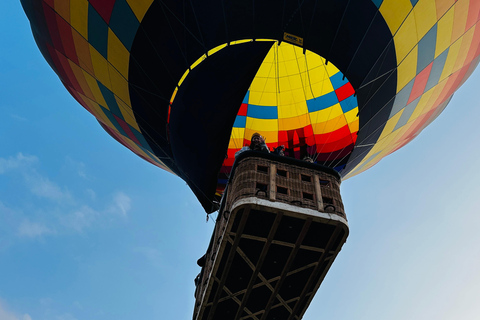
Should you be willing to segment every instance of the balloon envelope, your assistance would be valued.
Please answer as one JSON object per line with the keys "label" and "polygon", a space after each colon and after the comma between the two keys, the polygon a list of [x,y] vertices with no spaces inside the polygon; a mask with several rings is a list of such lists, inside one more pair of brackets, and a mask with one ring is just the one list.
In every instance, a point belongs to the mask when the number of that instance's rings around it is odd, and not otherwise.
{"label": "balloon envelope", "polygon": [[92,0],[21,0],[40,50],[72,96],[95,117],[110,135],[142,158],[179,176],[187,182],[207,212],[213,211],[225,187],[237,151],[249,142],[254,131],[263,134],[270,149],[284,144],[286,156],[300,158],[308,155],[321,164],[334,168],[345,178],[362,172],[413,139],[442,112],[456,90],[474,70],[479,60],[480,28],[479,24],[480,0],[409,0],[264,1]]}

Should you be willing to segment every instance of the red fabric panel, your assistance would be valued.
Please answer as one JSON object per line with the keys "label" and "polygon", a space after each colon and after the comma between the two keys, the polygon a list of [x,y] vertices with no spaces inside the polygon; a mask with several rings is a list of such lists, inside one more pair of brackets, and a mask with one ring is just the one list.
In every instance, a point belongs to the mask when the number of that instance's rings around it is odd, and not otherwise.
{"label": "red fabric panel", "polygon": [[45,4],[43,5],[45,20],[48,27],[50,37],[53,45],[55,49],[56,50],[62,53],[64,53],[62,42],[62,40],[58,31],[59,27],[58,25],[57,27],[57,22],[56,17],[57,15],[52,8]]}
{"label": "red fabric panel", "polygon": [[43,0],[44,2],[45,3],[52,8],[54,8],[54,0]]}
{"label": "red fabric panel", "polygon": [[77,91],[83,94],[82,88],[79,84],[67,58],[61,54],[59,52],[58,55],[58,59],[60,62],[62,66],[62,68],[64,72],[67,76],[66,78],[62,78],[62,80]]}
{"label": "red fabric panel", "polygon": [[64,52],[67,57],[78,65],[78,59],[75,46],[73,39],[71,26],[61,17],[57,14],[56,18],[58,29],[59,31]]}
{"label": "red fabric panel", "polygon": [[122,119],[113,114],[113,115],[119,124],[131,140],[135,142],[137,145],[141,145],[140,143],[132,132],[128,124]]}
{"label": "red fabric panel", "polygon": [[433,61],[423,70],[416,76],[413,87],[408,100],[407,105],[419,97],[423,94],[430,74],[433,65]]}
{"label": "red fabric panel", "polygon": [[468,12],[467,21],[465,30],[467,30],[471,28],[479,19],[480,13],[480,2],[475,0],[470,0]]}
{"label": "red fabric panel", "polygon": [[351,153],[352,149],[353,151],[354,144],[349,144],[351,145],[348,145],[344,148],[333,152],[327,153],[319,153],[317,156],[317,162],[328,161],[332,161],[341,159]]}
{"label": "red fabric panel", "polygon": [[116,0],[90,0],[89,2],[92,6],[107,23],[108,25],[113,9]]}
{"label": "red fabric panel", "polygon": [[340,129],[329,134],[325,134],[315,135],[317,143],[317,153],[325,153],[337,151],[353,143],[353,139],[348,126],[345,126]]}
{"label": "red fabric panel", "polygon": [[346,83],[346,84],[335,90],[339,103],[340,102],[351,96],[355,93],[354,89],[350,83],[351,82]]}
{"label": "red fabric panel", "polygon": [[240,108],[237,114],[237,115],[241,116],[245,116],[247,115],[248,105],[249,104],[243,103],[242,103]]}

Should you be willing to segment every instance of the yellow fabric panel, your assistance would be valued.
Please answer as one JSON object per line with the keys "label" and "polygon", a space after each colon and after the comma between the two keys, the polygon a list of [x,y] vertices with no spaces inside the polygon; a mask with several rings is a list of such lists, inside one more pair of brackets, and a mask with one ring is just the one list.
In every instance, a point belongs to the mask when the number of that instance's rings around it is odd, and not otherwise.
{"label": "yellow fabric panel", "polygon": [[54,8],[57,13],[65,20],[68,22],[70,22],[70,3],[69,1],[61,0],[55,0],[54,3]]}
{"label": "yellow fabric panel", "polygon": [[243,39],[241,40],[232,41],[231,40],[230,45],[234,45],[239,44],[251,42],[254,40],[250,39]]}
{"label": "yellow fabric panel", "polygon": [[461,44],[459,54],[458,54],[456,62],[453,68],[453,72],[455,72],[462,68],[465,64],[469,49],[470,48],[474,33],[475,29],[476,28],[470,28],[461,39]]}
{"label": "yellow fabric panel", "polygon": [[327,65],[323,65],[328,76],[330,77],[339,72],[339,70],[332,64],[334,63],[328,63]]}
{"label": "yellow fabric panel", "polygon": [[176,95],[178,91],[178,87],[176,87],[171,97],[170,102],[171,104],[175,98]]}
{"label": "yellow fabric panel", "polygon": [[401,62],[397,68],[397,93],[402,89],[416,76],[416,72],[418,56],[418,47],[416,46],[405,59]]}
{"label": "yellow fabric panel", "polygon": [[343,111],[340,105],[341,104],[335,104],[334,106],[321,110],[309,113],[311,121],[312,124],[319,124],[321,123],[337,117],[339,116],[343,116]]}
{"label": "yellow fabric panel", "polygon": [[189,73],[190,71],[191,70],[187,69],[180,79],[177,85],[180,86],[181,86],[181,85]]}
{"label": "yellow fabric panel", "polygon": [[232,138],[230,139],[228,149],[235,149],[242,148],[243,146],[244,139],[243,137],[241,138]]}
{"label": "yellow fabric panel", "polygon": [[412,120],[417,118],[424,113],[424,109],[429,109],[430,105],[433,103],[429,101],[435,91],[435,87],[434,87],[422,95],[416,107],[409,120]]}
{"label": "yellow fabric panel", "polygon": [[70,0],[70,23],[72,27],[76,30],[86,39],[88,39],[88,5],[89,5],[87,0]]}
{"label": "yellow fabric panel", "polygon": [[398,112],[392,117],[388,120],[378,140],[380,140],[379,141],[383,139],[392,132],[400,118],[402,113],[403,113],[404,108]]}
{"label": "yellow fabric panel", "polygon": [[84,72],[79,66],[72,62],[72,61],[68,60],[73,73],[74,73],[76,79],[80,86],[81,90],[82,90],[84,95],[91,99],[94,99],[93,93],[91,92],[90,87],[84,76]]}
{"label": "yellow fabric panel", "polygon": [[461,45],[461,40],[462,39],[458,40],[449,47],[449,50],[447,58],[441,75],[439,81],[441,81],[445,79],[450,76],[453,72],[453,69],[460,51]]}
{"label": "yellow fabric panel", "polygon": [[[247,116],[246,121],[246,127],[252,129],[250,130],[258,131],[260,134],[260,131],[264,132],[269,131],[278,131],[278,120],[276,119],[260,119],[252,118]],[[253,131],[252,134],[254,133]]]}
{"label": "yellow fabric panel", "polygon": [[84,77],[94,97],[94,101],[103,106],[109,110],[109,109],[106,103],[95,78],[94,78],[86,72],[82,70],[84,75]]}
{"label": "yellow fabric panel", "polygon": [[407,141],[407,134],[411,134],[412,133],[408,131],[410,131],[412,126],[416,125],[415,121],[411,121],[406,124],[397,130],[399,132],[395,140],[394,138],[390,144],[385,146],[385,150],[381,152],[386,154],[384,155],[387,155],[393,152],[398,146],[398,144],[405,142],[406,139]]}
{"label": "yellow fabric panel", "polygon": [[314,69],[315,68],[320,67],[324,68],[325,60],[324,58],[323,58],[319,55],[307,50],[305,54],[305,62],[309,69],[310,70]]}
{"label": "yellow fabric panel", "polygon": [[123,100],[126,105],[130,105],[129,89],[127,80],[111,65],[109,64],[108,66],[110,79],[112,86],[111,91],[117,96],[122,100]]}
{"label": "yellow fabric panel", "polygon": [[210,56],[214,54],[227,46],[227,44],[222,44],[224,45],[217,46],[217,47],[212,49],[207,52],[208,54],[208,56]]}
{"label": "yellow fabric panel", "polygon": [[402,61],[417,44],[420,41],[417,37],[417,28],[414,15],[409,15],[396,34],[395,33],[394,39],[397,61],[398,63]]}
{"label": "yellow fabric panel", "polygon": [[308,115],[309,114],[305,114],[290,118],[278,119],[278,130],[286,131],[289,130],[293,130],[307,126],[310,124],[310,119]]}
{"label": "yellow fabric panel", "polygon": [[437,35],[435,53],[435,58],[439,56],[443,52],[451,45],[451,41],[453,28],[454,16],[454,9],[452,8],[438,21],[437,28]]}
{"label": "yellow fabric panel", "polygon": [[232,129],[231,136],[234,138],[243,139],[244,137],[245,132],[245,128],[233,127]]}
{"label": "yellow fabric panel", "polygon": [[[268,147],[269,142],[270,143],[277,143],[278,141],[278,134],[277,130],[272,131],[262,130],[257,130],[249,127],[245,129],[245,139],[250,140],[252,135],[256,132],[257,132],[263,136]],[[247,120],[248,122],[248,117]]]}
{"label": "yellow fabric panel", "polygon": [[306,71],[305,68],[305,63],[304,59],[301,59],[300,54],[303,58],[302,52],[298,54],[300,61],[296,61],[294,56],[292,59],[288,54],[286,60],[284,56],[285,61],[283,62],[285,65],[285,73],[280,73],[280,77],[282,77],[294,75],[298,75]]}
{"label": "yellow fabric panel", "polygon": [[323,122],[317,123],[312,123],[313,132],[316,134],[323,134],[327,133],[332,132],[341,128],[348,124],[346,120],[344,115],[343,114],[341,115]]}
{"label": "yellow fabric panel", "polygon": [[277,73],[276,66],[277,65],[272,62],[276,61],[275,58],[275,54],[274,54],[276,46],[273,46],[271,50],[268,53],[264,60],[264,61],[260,67],[257,72],[256,77],[275,77]]}
{"label": "yellow fabric panel", "polygon": [[279,88],[280,92],[285,91],[289,91],[289,90],[302,88],[302,80],[299,74],[292,74],[292,75],[280,77],[279,80]]}
{"label": "yellow fabric panel", "polygon": [[324,67],[320,67],[313,70],[309,73],[310,75],[310,80],[312,84],[311,87],[312,90],[317,97],[331,92],[334,91],[333,85],[332,84],[327,73],[323,72],[321,72]]}
{"label": "yellow fabric panel", "polygon": [[302,88],[297,88],[290,91],[279,94],[278,103],[279,106],[299,107],[306,112],[307,112],[306,105],[305,100],[306,102],[305,88],[301,87]]}
{"label": "yellow fabric panel", "polygon": [[110,28],[108,31],[108,60],[122,75],[126,79],[128,79],[129,60],[130,54],[129,52],[118,38]]}
{"label": "yellow fabric panel", "polygon": [[358,132],[359,128],[359,118],[357,117],[358,111],[358,107],[357,107],[346,113],[345,112],[345,117],[347,122],[349,126],[350,132]]}
{"label": "yellow fabric panel", "polygon": [[275,92],[267,92],[255,91],[251,91],[249,95],[249,102],[250,104],[266,106],[272,106],[277,105],[277,93]]}
{"label": "yellow fabric panel", "polygon": [[377,160],[378,161],[382,158],[387,154],[391,153],[391,148],[401,136],[403,131],[403,127],[387,135],[381,140],[379,140],[371,150],[365,159],[367,159],[371,155],[379,152],[379,154],[373,158],[370,162]]}
{"label": "yellow fabric panel", "polygon": [[468,14],[470,0],[460,0],[455,4],[454,9],[455,16],[454,19],[454,24],[452,34],[452,43],[456,41],[458,39],[463,35],[465,31]]}
{"label": "yellow fabric panel", "polygon": [[109,65],[106,59],[92,46],[90,46],[90,50],[93,68],[94,68],[94,72],[95,78],[99,80],[104,86],[111,90],[112,90],[112,88],[109,75],[108,65]]}
{"label": "yellow fabric panel", "polygon": [[451,10],[456,0],[436,0],[436,12],[437,18],[441,18],[447,11]]}
{"label": "yellow fabric panel", "polygon": [[99,104],[92,100],[80,94],[84,100],[84,101],[94,113],[95,117],[101,121],[103,123],[110,128],[115,129],[114,125],[110,122],[109,118],[107,117],[102,109]]}
{"label": "yellow fabric panel", "polygon": [[354,133],[359,131],[359,120],[357,119],[356,121],[349,123],[348,124],[350,132]]}
{"label": "yellow fabric panel", "polygon": [[444,89],[448,82],[448,78],[446,78],[440,82],[433,88],[432,87],[433,92],[427,104],[423,110],[422,109],[422,114],[423,114],[429,111],[444,91]]}
{"label": "yellow fabric panel", "polygon": [[417,30],[416,29],[418,39],[422,39],[429,30],[435,25],[437,21],[436,12],[435,0],[420,0],[413,9],[414,14],[416,22]]}
{"label": "yellow fabric panel", "polygon": [[139,21],[142,21],[143,18],[149,8],[153,2],[153,0],[127,0],[127,2]]}
{"label": "yellow fabric panel", "polygon": [[236,127],[232,128],[231,137],[231,138],[229,142],[229,149],[234,148],[239,148],[243,147],[243,143],[245,135],[245,128],[234,128]]}
{"label": "yellow fabric panel", "polygon": [[192,64],[190,68],[192,69],[194,68],[202,62],[207,58],[206,54],[203,55]]}
{"label": "yellow fabric panel", "polygon": [[[256,102],[251,102],[252,104],[261,105],[266,105],[261,103],[261,96],[262,92],[268,92],[272,93],[278,91],[276,90],[277,86],[276,81],[274,78],[270,78],[262,77],[263,78],[256,77],[250,86],[250,92],[249,101],[254,101],[251,99],[254,99]],[[255,94],[253,98],[252,97],[251,95],[254,91],[256,93]]]}
{"label": "yellow fabric panel", "polygon": [[93,66],[91,61],[91,57],[90,53],[89,44],[85,38],[79,33],[75,30],[72,30],[72,34],[74,42],[75,48],[79,62],[80,67],[86,70],[91,74],[93,75],[94,73]]}
{"label": "yellow fabric panel", "polygon": [[299,115],[303,115],[308,113],[308,108],[305,100],[290,105],[284,106],[278,106],[278,118],[281,119],[291,118]]}
{"label": "yellow fabric panel", "polygon": [[409,14],[412,8],[410,0],[384,0],[379,9],[380,12],[384,18],[390,30],[392,35],[395,35],[397,31],[400,27],[405,19]]}
{"label": "yellow fabric panel", "polygon": [[[347,123],[352,123],[359,120],[357,115],[359,110],[358,111],[358,107],[357,107],[353,109],[344,114],[346,119]],[[355,131],[357,130],[352,130]]]}
{"label": "yellow fabric panel", "polygon": [[137,123],[132,109],[120,99],[116,96],[115,97],[116,101],[123,116],[123,117],[127,123],[138,131],[141,132],[140,128],[139,128]]}

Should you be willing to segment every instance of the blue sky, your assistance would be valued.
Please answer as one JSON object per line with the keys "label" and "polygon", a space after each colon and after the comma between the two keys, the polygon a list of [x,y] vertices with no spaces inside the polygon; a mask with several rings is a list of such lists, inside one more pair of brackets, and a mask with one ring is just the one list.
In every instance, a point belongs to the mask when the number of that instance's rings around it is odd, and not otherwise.
{"label": "blue sky", "polygon": [[[116,142],[102,130],[94,118],[70,97],[38,51],[19,1],[6,0],[0,4],[0,191],[0,320],[191,319],[193,308],[194,278],[199,270],[195,263],[206,249],[213,227],[212,221],[206,223],[204,211],[184,182],[178,178],[147,163]],[[480,74],[478,70],[456,94],[444,113],[414,141],[363,174],[343,182],[342,192],[350,227],[350,235],[303,319],[477,319],[480,309],[477,302],[480,292],[480,235],[477,231],[480,220],[479,160]]]}

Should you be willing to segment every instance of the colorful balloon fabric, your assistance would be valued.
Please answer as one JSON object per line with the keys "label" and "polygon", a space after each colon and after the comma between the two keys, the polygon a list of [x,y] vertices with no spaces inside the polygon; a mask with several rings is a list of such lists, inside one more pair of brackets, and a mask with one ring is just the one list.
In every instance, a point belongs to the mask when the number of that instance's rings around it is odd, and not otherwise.
{"label": "colorful balloon fabric", "polygon": [[94,0],[21,0],[41,52],[74,98],[93,115],[110,135],[142,158],[179,176],[187,182],[207,212],[214,211],[226,185],[236,151],[248,144],[254,132],[261,133],[270,149],[284,144],[286,156],[300,159],[308,155],[319,163],[336,169],[344,179],[364,171],[414,138],[443,111],[454,93],[478,65],[480,50],[480,0],[394,0],[264,1]]}

